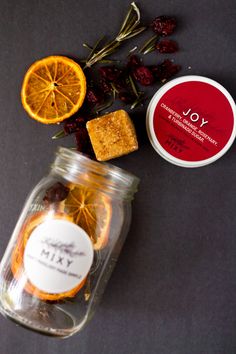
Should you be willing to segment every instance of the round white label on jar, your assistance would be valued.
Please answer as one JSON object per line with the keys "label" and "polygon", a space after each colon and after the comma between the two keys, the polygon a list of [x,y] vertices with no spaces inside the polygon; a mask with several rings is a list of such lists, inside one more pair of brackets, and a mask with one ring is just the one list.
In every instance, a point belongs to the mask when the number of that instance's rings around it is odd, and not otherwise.
{"label": "round white label on jar", "polygon": [[26,245],[24,255],[24,265],[26,274],[31,283],[37,288],[42,291],[55,294],[59,293],[63,293],[71,290],[80,284],[86,277],[92,265],[94,253],[92,243],[87,233],[80,227],[71,222],[64,220],[57,220],[53,219],[44,222],[34,229]]}

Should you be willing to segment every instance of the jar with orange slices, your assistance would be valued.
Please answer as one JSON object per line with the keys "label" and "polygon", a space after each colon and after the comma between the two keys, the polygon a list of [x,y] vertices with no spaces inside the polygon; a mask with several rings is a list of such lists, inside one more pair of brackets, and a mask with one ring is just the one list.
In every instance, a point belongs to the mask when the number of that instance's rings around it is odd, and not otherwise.
{"label": "jar with orange slices", "polygon": [[0,266],[0,309],[3,315],[28,328],[51,336],[64,337],[70,336],[80,330],[91,318],[104,290],[105,286],[118,257],[129,227],[131,216],[131,202],[139,181],[137,177],[121,169],[111,165],[94,161],[74,150],[60,147],[57,152],[55,160],[51,167],[49,175],[42,179],[29,196],[20,216]]}

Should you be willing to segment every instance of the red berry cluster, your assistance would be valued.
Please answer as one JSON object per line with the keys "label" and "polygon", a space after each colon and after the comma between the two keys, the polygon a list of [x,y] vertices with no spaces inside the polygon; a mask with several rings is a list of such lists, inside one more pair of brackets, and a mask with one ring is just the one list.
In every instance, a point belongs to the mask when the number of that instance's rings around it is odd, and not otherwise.
{"label": "red berry cluster", "polygon": [[[145,65],[138,55],[130,55],[126,63],[122,66],[112,65],[99,67],[99,69],[90,68],[86,70],[87,86],[87,92],[85,102],[80,112],[80,116],[66,120],[64,124],[64,131],[66,135],[75,133],[75,136],[78,150],[90,155],[92,154],[92,148],[86,128],[86,121],[92,118],[107,107],[107,103],[112,104],[115,98],[121,101],[125,104],[129,104],[134,107],[136,102],[141,103],[145,98],[144,92],[140,91],[140,85],[145,87],[150,86],[156,83],[163,83],[180,71],[180,66],[167,59],[155,65]],[[154,19],[150,26],[157,35],[157,42],[154,47],[161,53],[175,53],[178,49],[178,44],[172,40],[166,39],[159,40],[159,37],[165,37],[172,34],[176,27],[177,23],[175,18],[166,16],[161,16]]]}
{"label": "red berry cluster", "polygon": [[[165,37],[171,35],[174,31],[176,29],[177,23],[176,19],[174,17],[164,16],[160,16],[156,18],[155,18],[151,24],[151,27],[156,34],[161,37]],[[161,53],[173,53],[177,51],[178,51],[178,46],[177,42],[169,39],[162,39],[162,40],[156,42],[156,49]]]}

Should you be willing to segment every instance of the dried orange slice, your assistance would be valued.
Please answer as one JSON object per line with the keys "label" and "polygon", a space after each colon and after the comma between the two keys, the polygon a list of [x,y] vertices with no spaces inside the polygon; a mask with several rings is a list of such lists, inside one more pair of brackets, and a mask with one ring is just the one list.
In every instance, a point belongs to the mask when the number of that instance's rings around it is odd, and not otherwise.
{"label": "dried orange slice", "polygon": [[[15,279],[19,279],[23,276],[24,272],[24,267],[23,263],[25,246],[33,230],[43,222],[47,220],[50,216],[45,212],[38,212],[31,216],[27,219],[21,230],[19,234],[18,241],[16,245],[12,254],[11,264],[11,268],[13,275]],[[73,289],[69,291],[63,293],[55,294],[50,294],[42,291],[37,288],[29,281],[27,281],[24,287],[25,291],[43,300],[51,301],[55,301],[66,298],[70,297],[74,297],[79,290],[84,286],[86,279],[84,279],[80,284]],[[65,219],[69,221],[72,221],[71,217],[70,217],[65,214],[61,213],[53,214],[53,219]]]}
{"label": "dried orange slice", "polygon": [[107,244],[111,220],[112,210],[110,199],[106,196],[91,189],[82,186],[80,187],[72,187],[65,201],[65,212],[73,218],[75,223],[85,230],[90,237],[93,243],[95,250],[101,249]]}
{"label": "dried orange slice", "polygon": [[21,96],[23,106],[29,115],[36,120],[46,124],[56,123],[60,122],[74,114],[82,106],[86,92],[86,78],[79,64],[69,58],[62,56],[49,56],[32,64],[25,75],[23,82]]}

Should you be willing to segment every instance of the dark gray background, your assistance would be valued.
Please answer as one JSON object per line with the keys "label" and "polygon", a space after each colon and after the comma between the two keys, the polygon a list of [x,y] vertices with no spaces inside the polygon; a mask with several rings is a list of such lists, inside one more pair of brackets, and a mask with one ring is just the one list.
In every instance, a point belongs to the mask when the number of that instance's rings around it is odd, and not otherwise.
{"label": "dark gray background", "polygon": [[[59,354],[63,353],[74,354],[236,354],[236,348],[236,185],[236,145],[222,158],[214,164],[198,169],[185,169],[173,166],[159,157],[152,148],[146,136],[144,109],[140,113],[132,116],[137,124],[140,144],[140,151],[113,161],[113,163],[132,172],[141,178],[140,188],[133,204],[133,219],[132,226],[118,263],[108,285],[101,304],[92,322],[78,335],[63,341],[42,336],[16,326],[2,317],[0,319],[0,354]],[[101,34],[113,35],[117,30],[129,4],[128,0],[47,0],[31,0],[25,1],[1,0],[0,15],[0,107],[1,111],[0,124],[0,256],[2,256],[26,196],[30,190],[47,171],[57,145],[72,145],[73,140],[67,139],[53,143],[50,138],[57,130],[56,126],[45,126],[30,119],[21,106],[20,93],[23,76],[29,65],[37,59],[53,54],[60,54],[78,58],[84,57],[87,51],[81,46],[84,41],[94,43]],[[200,0],[196,1],[178,0],[144,0],[138,2],[145,20],[164,14],[177,16],[179,23],[178,29],[173,37],[179,41],[180,52],[172,57],[183,66],[180,74],[199,74],[211,77],[224,85],[235,99],[236,85],[236,0]],[[124,57],[134,44],[142,42],[148,34],[138,41],[127,44],[117,56]],[[163,59],[155,54],[145,57],[145,62],[154,63]]]}

